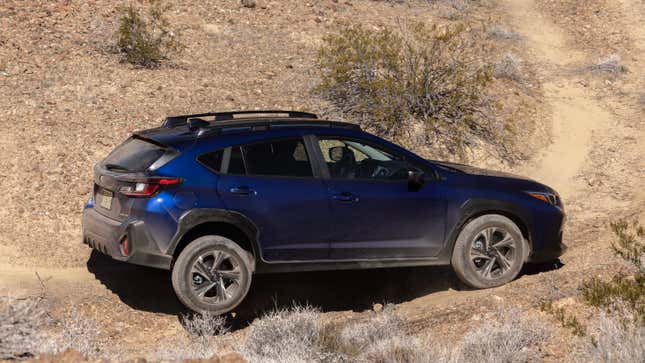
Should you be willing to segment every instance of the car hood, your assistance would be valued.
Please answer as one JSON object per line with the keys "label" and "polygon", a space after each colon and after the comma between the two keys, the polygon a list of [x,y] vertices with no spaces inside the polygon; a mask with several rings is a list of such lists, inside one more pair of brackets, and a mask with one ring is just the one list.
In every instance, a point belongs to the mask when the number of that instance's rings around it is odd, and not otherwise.
{"label": "car hood", "polygon": [[528,181],[535,182],[535,180],[522,176],[510,173],[480,168],[463,164],[441,161],[429,160],[433,163],[468,174],[472,175],[476,175],[498,177],[509,178]]}

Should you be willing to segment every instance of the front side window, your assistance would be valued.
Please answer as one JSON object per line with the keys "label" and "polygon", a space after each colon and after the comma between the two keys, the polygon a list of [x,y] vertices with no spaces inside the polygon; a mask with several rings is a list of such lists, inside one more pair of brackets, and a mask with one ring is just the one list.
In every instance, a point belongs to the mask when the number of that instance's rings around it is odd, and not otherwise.
{"label": "front side window", "polygon": [[334,138],[323,138],[319,140],[319,145],[332,178],[345,179],[399,180],[407,180],[409,170],[414,170],[403,157],[385,149],[374,145],[352,139]]}

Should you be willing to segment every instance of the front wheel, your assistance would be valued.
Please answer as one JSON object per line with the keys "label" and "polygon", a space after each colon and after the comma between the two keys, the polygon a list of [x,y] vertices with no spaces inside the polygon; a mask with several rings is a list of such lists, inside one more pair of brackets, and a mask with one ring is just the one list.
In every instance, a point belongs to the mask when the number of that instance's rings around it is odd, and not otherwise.
{"label": "front wheel", "polygon": [[464,226],[455,243],[452,258],[452,265],[459,278],[468,285],[475,288],[489,288],[499,286],[509,282],[516,278],[520,271],[528,254],[528,246],[516,224],[508,218],[501,215],[490,214],[478,217],[469,222]]}
{"label": "front wheel", "polygon": [[172,272],[172,284],[178,298],[188,308],[197,312],[208,312],[216,314],[223,314],[229,312],[239,305],[247,294],[250,287],[252,274],[249,261],[249,254],[233,241],[220,236],[204,236],[193,241],[181,252],[174,265]]}

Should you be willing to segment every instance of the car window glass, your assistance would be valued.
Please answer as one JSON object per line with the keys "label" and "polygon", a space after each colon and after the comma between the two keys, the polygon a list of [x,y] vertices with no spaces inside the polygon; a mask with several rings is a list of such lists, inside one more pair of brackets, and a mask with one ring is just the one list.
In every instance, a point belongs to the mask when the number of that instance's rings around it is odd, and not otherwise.
{"label": "car window glass", "polygon": [[108,169],[112,169],[128,171],[143,171],[148,168],[164,154],[166,150],[162,147],[138,138],[130,138],[109,154],[103,163]]}
{"label": "car window glass", "polygon": [[231,148],[231,153],[227,173],[230,174],[239,174],[241,175],[246,174],[246,171],[240,147],[236,146]]}
{"label": "car window glass", "polygon": [[247,174],[252,175],[287,176],[300,177],[309,177],[313,176],[310,161],[306,151],[305,145],[301,139],[289,139],[287,140],[277,140],[247,145],[243,145],[242,150],[243,156],[246,168]]}
{"label": "car window glass", "polygon": [[331,178],[352,179],[393,180],[407,180],[409,170],[414,169],[404,158],[378,146],[355,140],[336,138],[326,138],[318,140],[325,161],[329,169]]}
{"label": "car window glass", "polygon": [[212,170],[217,172],[221,171],[222,162],[224,153],[224,150],[219,150],[207,153],[199,156],[197,160]]}

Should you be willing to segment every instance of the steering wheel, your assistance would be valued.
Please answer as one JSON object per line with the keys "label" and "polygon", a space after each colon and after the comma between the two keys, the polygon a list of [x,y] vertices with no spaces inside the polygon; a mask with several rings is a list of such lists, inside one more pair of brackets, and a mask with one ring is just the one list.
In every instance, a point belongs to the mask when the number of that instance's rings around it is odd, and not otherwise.
{"label": "steering wheel", "polygon": [[379,179],[383,179],[388,178],[393,174],[392,170],[386,167],[377,164],[375,169],[374,170],[371,175],[372,178]]}

